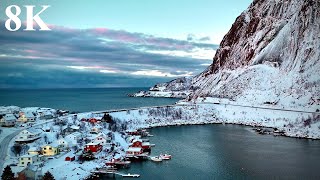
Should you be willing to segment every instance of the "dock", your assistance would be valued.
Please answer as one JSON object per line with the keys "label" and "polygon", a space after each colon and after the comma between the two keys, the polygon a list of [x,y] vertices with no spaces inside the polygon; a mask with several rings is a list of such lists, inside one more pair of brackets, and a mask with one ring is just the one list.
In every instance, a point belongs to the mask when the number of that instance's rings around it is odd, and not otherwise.
{"label": "dock", "polygon": [[101,169],[93,171],[90,172],[92,173],[99,174],[114,175],[112,176],[118,175],[124,177],[139,178],[140,176],[140,174],[132,174],[130,173],[126,174],[119,172],[114,168],[110,168],[112,169]]}

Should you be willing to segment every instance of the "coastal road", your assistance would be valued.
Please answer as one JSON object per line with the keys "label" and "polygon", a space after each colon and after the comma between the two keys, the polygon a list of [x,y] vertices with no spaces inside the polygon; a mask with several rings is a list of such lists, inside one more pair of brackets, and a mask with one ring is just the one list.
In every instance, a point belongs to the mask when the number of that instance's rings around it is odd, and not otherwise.
{"label": "coastal road", "polygon": [[[4,167],[2,166],[4,165],[8,150],[8,147],[12,139],[19,134],[22,130],[31,128],[32,127],[25,127],[27,128],[22,128],[6,136],[0,143],[0,177],[1,177],[3,170]],[[53,122],[53,118],[52,120],[48,120],[44,122],[42,122],[38,124],[33,125],[32,128],[51,122]]]}
{"label": "coastal road", "polygon": [[196,103],[199,104],[207,104],[224,105],[229,106],[242,107],[253,108],[260,109],[264,109],[277,111],[281,111],[296,112],[307,113],[311,113],[320,114],[320,112],[316,112],[300,110],[292,109],[276,108],[269,107],[257,106],[241,105],[234,104],[220,103],[211,103],[205,102],[203,103]]}
{"label": "coastal road", "polygon": [[0,173],[0,177],[2,174],[4,166],[3,168],[3,166],[5,162],[5,157],[6,159],[9,144],[12,139],[17,135],[18,135],[21,130],[17,130],[19,131],[16,131],[12,133],[11,134],[6,136],[2,141],[0,145],[0,170],[1,168]]}

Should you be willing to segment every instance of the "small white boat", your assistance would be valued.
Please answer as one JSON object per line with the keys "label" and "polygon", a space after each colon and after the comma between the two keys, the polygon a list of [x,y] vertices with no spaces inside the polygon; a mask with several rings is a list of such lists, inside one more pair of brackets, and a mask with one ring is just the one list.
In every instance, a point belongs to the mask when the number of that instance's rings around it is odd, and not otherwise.
{"label": "small white boat", "polygon": [[141,176],[138,174],[133,174],[127,173],[129,174],[123,174],[122,177],[132,177],[137,178]]}
{"label": "small white boat", "polygon": [[150,157],[151,160],[155,162],[161,162],[162,160],[162,158],[158,156],[153,156],[155,157]]}
{"label": "small white boat", "polygon": [[160,158],[164,160],[169,160],[173,157],[169,154],[160,154]]}

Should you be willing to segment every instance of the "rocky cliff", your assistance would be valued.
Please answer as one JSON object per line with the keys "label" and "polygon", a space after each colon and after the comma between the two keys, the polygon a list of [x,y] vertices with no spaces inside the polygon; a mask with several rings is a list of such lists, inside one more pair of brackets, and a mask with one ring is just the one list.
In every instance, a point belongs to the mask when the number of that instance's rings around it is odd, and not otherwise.
{"label": "rocky cliff", "polygon": [[200,97],[213,97],[226,98],[234,101],[258,104],[273,103],[284,107],[309,107],[318,108],[320,101],[320,62],[320,0],[254,0],[252,4],[237,18],[229,31],[223,39],[213,59],[213,64],[202,73],[194,77],[187,83],[182,83],[178,84],[174,81],[158,85],[157,88],[162,92],[167,92],[178,91],[171,88],[179,89],[185,92],[189,92],[188,101],[197,100]]}

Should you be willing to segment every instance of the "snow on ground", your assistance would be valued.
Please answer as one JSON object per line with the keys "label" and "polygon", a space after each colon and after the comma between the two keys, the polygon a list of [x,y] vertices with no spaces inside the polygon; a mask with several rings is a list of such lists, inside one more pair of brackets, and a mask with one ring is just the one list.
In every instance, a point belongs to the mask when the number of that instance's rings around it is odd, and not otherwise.
{"label": "snow on ground", "polygon": [[175,107],[170,107],[148,108],[137,110],[133,110],[122,112],[110,113],[111,116],[129,124],[126,126],[131,129],[138,128],[144,128],[161,126],[191,124],[216,123],[226,123],[241,124],[253,126],[260,126],[277,128],[284,131],[287,136],[320,139],[320,118],[318,113],[312,113],[289,111],[266,109],[260,108],[256,108],[223,104],[191,104],[187,105],[178,105]]}
{"label": "snow on ground", "polygon": [[[61,136],[61,130],[73,126],[80,126],[79,132],[82,134],[83,141],[87,138],[91,139],[96,136],[90,133],[93,127],[99,128],[105,134],[111,134],[112,143],[115,144],[113,152],[109,152],[111,147],[110,144],[104,146],[102,151],[95,154],[96,160],[85,162],[81,164],[77,161],[69,162],[64,160],[66,156],[78,156],[80,153],[75,151],[84,147],[85,142],[78,142],[77,148],[71,148],[67,151],[63,151],[58,155],[52,158],[46,160],[42,169],[42,173],[49,171],[53,174],[56,179],[82,179],[88,176],[95,168],[104,166],[105,162],[114,158],[121,158],[125,156],[125,151],[128,147],[127,136],[123,131],[128,130],[134,130],[140,128],[148,128],[162,126],[198,124],[217,123],[228,123],[277,128],[278,130],[283,131],[286,136],[320,139],[320,113],[286,110],[272,104],[256,107],[252,107],[245,103],[241,104],[237,104],[237,102],[226,99],[221,99],[209,97],[195,99],[197,100],[193,102],[183,101],[178,102],[176,106],[150,107],[135,109],[121,110],[109,114],[117,125],[114,132],[110,130],[109,123],[104,123],[94,124],[82,121],[83,117],[87,119],[92,118],[101,119],[105,113],[95,112],[80,113],[76,116],[72,114],[58,118],[66,121],[66,125],[61,126],[52,120],[37,120],[33,127],[28,127],[28,131],[41,133],[41,138],[31,143],[28,143],[21,154],[24,155],[30,147],[40,147],[43,145],[57,141]],[[12,164],[17,164],[18,158],[10,149],[14,143],[14,138],[10,143],[7,157],[5,165]],[[3,135],[7,135],[17,130],[25,129],[22,127],[17,128],[1,128]],[[16,166],[12,166],[13,172],[20,172],[23,168]],[[50,132],[44,132],[45,127],[50,127]],[[30,111],[34,111],[36,109],[30,108],[26,108]]]}

